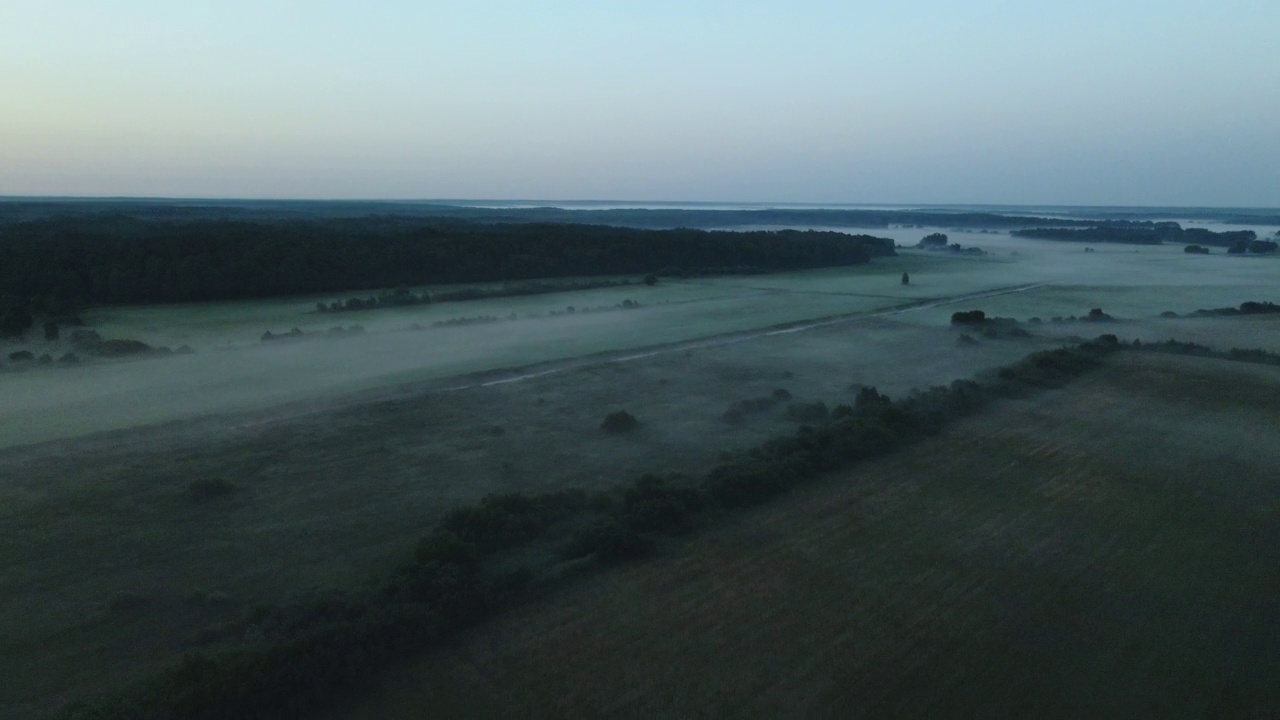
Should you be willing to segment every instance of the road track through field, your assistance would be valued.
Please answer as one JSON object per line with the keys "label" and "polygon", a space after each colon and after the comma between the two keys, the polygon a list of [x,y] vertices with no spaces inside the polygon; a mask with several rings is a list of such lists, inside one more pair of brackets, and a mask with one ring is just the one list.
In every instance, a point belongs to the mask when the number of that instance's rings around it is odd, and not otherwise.
{"label": "road track through field", "polygon": [[[795,322],[762,329],[724,334],[651,347],[635,352],[621,350],[550,361],[532,366],[540,369],[520,372],[520,367],[497,368],[449,378],[388,385],[334,402],[329,407],[347,406],[364,403],[398,399],[420,395],[440,394],[506,385],[560,374],[596,365],[625,363],[680,352],[727,346],[765,338],[791,334],[860,320],[887,317],[963,302],[1032,291],[1052,285],[1050,283],[1036,283],[994,289],[940,298],[928,298],[880,310],[864,311]],[[274,424],[314,413],[315,408],[298,411],[274,412],[271,416],[232,423],[229,429],[240,430]],[[471,381],[453,385],[440,384],[466,377],[478,378]]]}
{"label": "road track through field", "polygon": [[547,376],[595,364],[629,362],[677,352],[731,345],[769,337],[796,333],[862,319],[892,316],[967,301],[1031,291],[1048,286],[1050,283],[1037,283],[934,299],[928,299],[883,310],[855,313],[790,324],[772,329],[747,332],[681,342],[644,351],[610,358],[595,357],[591,359],[563,362],[554,367],[518,375],[442,388],[439,392],[449,392],[508,384]]}

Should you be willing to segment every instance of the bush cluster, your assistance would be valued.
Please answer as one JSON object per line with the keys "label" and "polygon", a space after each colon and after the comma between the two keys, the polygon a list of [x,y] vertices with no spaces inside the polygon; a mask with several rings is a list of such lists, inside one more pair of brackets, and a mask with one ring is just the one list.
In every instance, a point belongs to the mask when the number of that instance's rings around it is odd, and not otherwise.
{"label": "bush cluster", "polygon": [[600,426],[605,432],[617,434],[631,431],[635,429],[639,426],[638,420],[632,415],[625,410],[621,410],[610,413],[605,417]]}

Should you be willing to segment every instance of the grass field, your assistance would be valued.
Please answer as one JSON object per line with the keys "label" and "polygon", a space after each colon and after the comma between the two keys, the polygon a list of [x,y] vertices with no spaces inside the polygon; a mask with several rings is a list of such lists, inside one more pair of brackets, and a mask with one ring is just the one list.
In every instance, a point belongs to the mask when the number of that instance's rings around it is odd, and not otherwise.
{"label": "grass field", "polygon": [[1280,576],[1280,489],[1280,369],[1219,361],[1128,355],[1066,389],[1004,406],[953,426],[935,439],[730,521],[657,559],[580,581],[573,588],[504,616],[394,674],[370,697],[333,717],[859,717],[1269,717],[1280,704],[1280,628],[1275,623]]}
{"label": "grass field", "polygon": [[[813,330],[655,355],[627,361],[568,365],[523,382],[449,390],[458,378],[407,389],[87,437],[0,451],[0,633],[0,697],[16,706],[43,705],[115,686],[198,646],[198,630],[210,623],[239,616],[258,603],[274,603],[313,588],[349,587],[385,571],[448,509],[499,491],[537,492],[574,487],[605,487],[630,481],[643,472],[703,471],[725,450],[748,446],[796,428],[780,407],[731,426],[719,417],[736,402],[786,388],[799,401],[853,402],[857,385],[874,384],[892,395],[1012,361],[1053,341],[1035,338],[958,347],[949,328],[920,328],[890,318],[868,318]],[[622,439],[599,432],[600,419],[621,407],[641,418],[642,428]],[[191,482],[225,477],[237,487],[233,495],[202,503],[191,500]]]}
{"label": "grass field", "polygon": [[[1122,318],[1149,319],[1168,309],[1182,312],[1272,298],[1280,258],[1189,256],[1178,247],[1103,246],[1088,254],[1077,244],[1018,239],[1003,235],[952,232],[954,241],[989,249],[985,257],[955,257],[910,250],[860,266],[768,275],[661,281],[655,288],[641,285],[335,314],[314,313],[314,304],[337,296],[289,298],[249,302],[99,309],[85,317],[104,337],[137,339],[157,345],[194,347],[197,354],[0,374],[6,401],[0,408],[0,448],[219,413],[244,411],[397,384],[747,331],[828,316],[873,312],[902,305],[1028,285],[1043,285],[1031,291],[982,301],[988,313],[1020,318],[1082,315],[1095,306]],[[262,332],[282,333],[296,327],[311,334],[358,323],[368,331],[361,336],[293,343],[261,343]],[[944,304],[903,315],[903,319],[930,328],[945,326],[955,305]],[[434,321],[485,315],[516,320],[486,325],[434,328]],[[611,308],[626,300],[640,302],[637,310],[564,314],[566,308]],[[70,348],[35,341],[22,347],[56,356]],[[931,228],[887,231],[908,245]],[[901,273],[910,272],[912,283],[903,287]]]}

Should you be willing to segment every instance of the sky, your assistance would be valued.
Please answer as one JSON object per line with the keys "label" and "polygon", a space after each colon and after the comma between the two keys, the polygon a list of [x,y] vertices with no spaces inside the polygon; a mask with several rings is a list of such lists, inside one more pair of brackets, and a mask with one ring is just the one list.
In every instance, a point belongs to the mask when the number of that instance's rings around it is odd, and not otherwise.
{"label": "sky", "polygon": [[767,202],[1280,206],[1280,1],[1187,0],[1033,3],[1022,0],[792,1],[454,2],[226,0],[3,0],[0,4],[0,195],[282,198],[430,198]]}

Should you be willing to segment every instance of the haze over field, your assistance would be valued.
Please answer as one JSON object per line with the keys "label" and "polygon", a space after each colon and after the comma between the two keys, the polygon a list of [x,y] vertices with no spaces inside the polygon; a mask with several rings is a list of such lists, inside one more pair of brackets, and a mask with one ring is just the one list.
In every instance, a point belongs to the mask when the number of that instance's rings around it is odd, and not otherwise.
{"label": "haze over field", "polygon": [[1280,27],[1280,5],[1264,0],[1041,4],[915,0],[890,6],[841,2],[557,3],[379,3],[376,8],[338,3],[125,1],[99,5],[63,0],[10,0],[0,10],[0,194],[370,198],[612,198],[727,201],[1229,205],[1280,205],[1275,169],[1280,163],[1280,69],[1271,28]]}
{"label": "haze over field", "polygon": [[[371,294],[367,291],[235,302],[97,308],[85,313],[85,321],[105,337],[134,339],[156,346],[195,348],[196,354],[65,367],[0,377],[7,400],[0,409],[0,447],[309,400],[352,392],[674,343],[692,343],[733,332],[749,336],[779,325],[832,317],[891,312],[893,322],[934,330],[947,326],[951,313],[974,304],[998,315],[1020,318],[1082,315],[1095,306],[1137,324],[1126,327],[1127,336],[1160,339],[1167,329],[1149,325],[1160,313],[1237,305],[1248,298],[1271,298],[1277,273],[1273,257],[1190,256],[1177,246],[1101,245],[1087,253],[1080,245],[973,232],[952,232],[952,241],[988,251],[981,257],[951,257],[907,249],[865,265],[786,273],[689,279],[665,278],[652,288],[639,283],[598,289],[330,314],[315,313],[315,302]],[[60,353],[68,348],[32,340],[0,340],[0,349]],[[932,229],[902,227],[880,232],[907,247]],[[285,333],[294,327],[319,339],[301,342],[262,342],[263,332]],[[440,328],[435,324],[466,317],[490,317],[498,322]],[[366,331],[355,337],[323,337],[329,329],[359,325]],[[1257,226],[1258,234],[1269,237],[1277,228]],[[899,283],[904,270],[914,278],[910,286]],[[623,301],[640,303],[636,309],[618,310]],[[609,312],[567,314],[568,308]],[[995,292],[981,301],[963,298]],[[884,355],[870,346],[861,352]]]}

